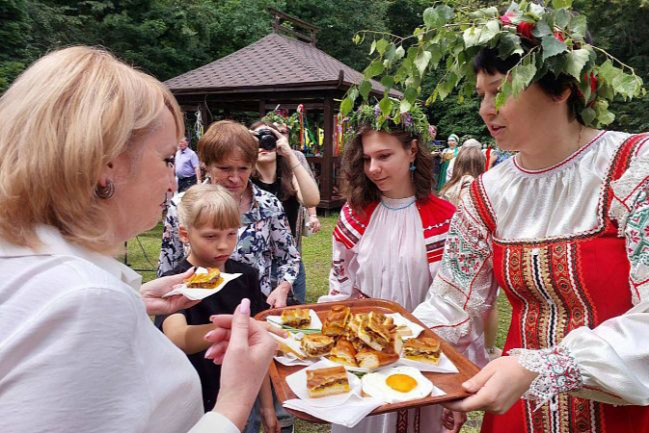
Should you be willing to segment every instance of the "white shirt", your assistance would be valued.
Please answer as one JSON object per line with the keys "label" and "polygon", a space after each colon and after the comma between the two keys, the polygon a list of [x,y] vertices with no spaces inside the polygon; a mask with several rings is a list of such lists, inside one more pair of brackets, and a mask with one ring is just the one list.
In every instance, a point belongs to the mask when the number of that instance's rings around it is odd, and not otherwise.
{"label": "white shirt", "polygon": [[44,245],[37,251],[0,241],[0,432],[143,432],[172,433],[187,432],[199,423],[191,432],[203,431],[238,433],[238,429],[223,416],[215,413],[203,416],[199,377],[184,354],[152,325],[139,294],[140,276],[111,258],[69,243],[52,227],[40,226],[37,233]]}

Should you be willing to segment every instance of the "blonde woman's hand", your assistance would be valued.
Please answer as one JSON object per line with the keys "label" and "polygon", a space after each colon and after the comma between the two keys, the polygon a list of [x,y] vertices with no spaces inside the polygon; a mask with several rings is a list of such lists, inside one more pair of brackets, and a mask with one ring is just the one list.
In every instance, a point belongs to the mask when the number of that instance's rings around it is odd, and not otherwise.
{"label": "blonde woman's hand", "polygon": [[[230,327],[229,343],[225,341],[224,353],[222,357],[222,363],[220,389],[214,411],[228,417],[242,432],[253,404],[260,390],[262,383],[265,378],[271,361],[277,349],[277,344],[268,334],[267,330],[256,321],[250,318],[250,300],[244,298],[232,316],[214,316],[210,319],[219,327]],[[213,345],[206,354],[206,358],[217,352]],[[210,333],[206,337],[209,341]]]}
{"label": "blonde woman's hand", "polygon": [[180,310],[189,308],[199,303],[201,300],[191,300],[181,295],[177,295],[166,297],[162,296],[172,290],[174,286],[181,284],[195,272],[193,267],[181,274],[174,275],[158,278],[141,285],[140,291],[141,297],[145,305],[148,315],[165,315],[172,314]]}

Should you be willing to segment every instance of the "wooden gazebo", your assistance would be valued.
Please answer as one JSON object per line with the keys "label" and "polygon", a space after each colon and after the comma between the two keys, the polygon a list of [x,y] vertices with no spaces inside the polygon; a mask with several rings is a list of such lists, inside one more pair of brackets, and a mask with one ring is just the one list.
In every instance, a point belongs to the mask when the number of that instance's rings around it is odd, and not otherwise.
{"label": "wooden gazebo", "polygon": [[[320,207],[328,209],[342,206],[343,200],[339,193],[338,176],[340,164],[340,155],[335,155],[334,142],[334,126],[340,100],[350,86],[359,84],[363,79],[363,75],[315,47],[317,27],[271,9],[275,19],[274,32],[254,43],[225,57],[171,79],[165,82],[186,112],[199,110],[206,125],[222,117],[232,117],[232,113],[245,112],[263,115],[279,106],[293,111],[301,103],[306,113],[321,115],[324,133],[323,148],[320,156],[306,156],[317,177],[321,195]],[[372,81],[372,94],[382,97],[384,89],[378,82]],[[281,20],[291,21],[292,30],[280,25]],[[393,91],[391,96],[400,96],[399,92]],[[293,30],[301,27],[302,31]]]}

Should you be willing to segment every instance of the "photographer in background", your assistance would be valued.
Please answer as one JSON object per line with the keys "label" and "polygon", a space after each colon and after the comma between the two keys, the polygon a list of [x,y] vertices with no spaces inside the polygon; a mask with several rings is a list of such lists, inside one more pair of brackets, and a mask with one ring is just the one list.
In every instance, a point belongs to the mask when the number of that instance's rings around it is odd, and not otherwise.
{"label": "photographer in background", "polygon": [[[301,152],[292,150],[289,145],[286,125],[277,125],[267,122],[259,121],[254,123],[251,127],[259,141],[259,153],[254,173],[251,177],[252,182],[258,187],[275,195],[282,202],[290,227],[293,236],[299,247],[304,223],[304,213],[302,207],[313,208],[319,203],[320,197],[318,188],[304,156]],[[300,260],[300,271],[293,285],[293,294],[299,303],[304,303],[306,299],[306,280],[303,262]],[[315,209],[308,209],[311,215],[308,222],[314,231],[319,230],[320,224],[315,213]]]}

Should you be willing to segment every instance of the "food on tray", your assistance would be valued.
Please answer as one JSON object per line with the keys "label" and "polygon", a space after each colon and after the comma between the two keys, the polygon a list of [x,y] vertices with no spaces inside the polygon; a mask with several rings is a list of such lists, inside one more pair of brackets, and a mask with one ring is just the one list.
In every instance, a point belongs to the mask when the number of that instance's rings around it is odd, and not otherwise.
{"label": "food on tray", "polygon": [[307,390],[310,397],[315,398],[344,393],[350,391],[347,373],[343,366],[336,366],[327,368],[306,370],[307,386]]}
{"label": "food on tray", "polygon": [[433,387],[432,382],[421,374],[420,370],[410,367],[394,367],[373,373],[369,373],[362,377],[362,389],[364,393],[388,403],[394,403],[423,398],[427,397],[431,394]]}
{"label": "food on tray", "polygon": [[310,309],[294,308],[296,309],[288,309],[282,311],[280,320],[282,324],[288,326],[296,328],[307,327],[311,324]]}
{"label": "food on tray", "polygon": [[349,366],[354,367],[358,367],[355,357],[357,351],[354,347],[352,343],[345,339],[340,338],[336,343],[334,347],[331,351],[329,357],[330,360],[336,362]]}
{"label": "food on tray", "polygon": [[366,317],[362,318],[360,323],[357,326],[357,337],[373,349],[379,351],[383,350],[389,346],[392,339],[389,328],[384,325],[385,317],[383,314],[372,311]]}
{"label": "food on tray", "polygon": [[320,334],[310,334],[308,335],[304,335],[301,341],[301,347],[306,356],[310,358],[314,358],[329,355],[334,345],[334,338]]}
{"label": "food on tray", "polygon": [[335,305],[328,313],[322,329],[324,335],[332,336],[332,337],[345,335],[347,327],[351,317],[351,311],[349,307],[341,305]]}
{"label": "food on tray", "polygon": [[408,337],[413,336],[413,332],[409,326],[405,325],[398,325],[396,329],[396,333],[401,337]]}
{"label": "food on tray", "polygon": [[200,273],[196,272],[184,282],[188,289],[189,288],[214,289],[220,285],[224,280],[221,276],[219,268],[207,268],[207,272]]}
{"label": "food on tray", "polygon": [[438,364],[441,351],[439,341],[430,337],[420,337],[415,339],[410,339],[403,345],[403,354],[405,358],[412,360],[433,364]]}
{"label": "food on tray", "polygon": [[366,349],[358,352],[355,357],[359,367],[369,369],[371,370],[391,364],[399,360],[399,354],[395,353],[386,353],[370,349]]}

